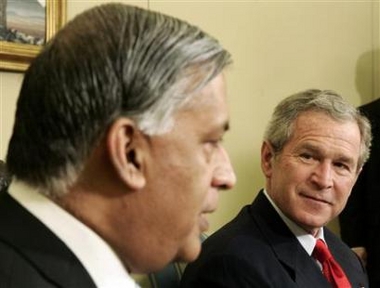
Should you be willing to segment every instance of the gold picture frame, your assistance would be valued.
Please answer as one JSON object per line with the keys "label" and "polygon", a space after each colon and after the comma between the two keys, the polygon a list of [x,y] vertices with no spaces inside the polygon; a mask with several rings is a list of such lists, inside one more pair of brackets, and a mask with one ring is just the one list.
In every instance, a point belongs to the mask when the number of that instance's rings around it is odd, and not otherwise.
{"label": "gold picture frame", "polygon": [[[39,53],[43,46],[35,45],[14,43],[0,40],[0,70],[5,71],[22,72],[26,70],[34,57]],[[45,41],[47,41],[62,27],[66,20],[66,0],[46,0],[46,6]]]}

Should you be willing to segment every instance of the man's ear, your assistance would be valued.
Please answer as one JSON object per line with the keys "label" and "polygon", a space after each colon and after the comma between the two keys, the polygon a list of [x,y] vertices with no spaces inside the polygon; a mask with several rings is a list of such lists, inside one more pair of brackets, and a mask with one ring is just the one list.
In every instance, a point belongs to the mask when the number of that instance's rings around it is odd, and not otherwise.
{"label": "man's ear", "polygon": [[262,170],[264,174],[267,178],[271,177],[273,168],[273,163],[275,155],[272,145],[269,142],[265,141],[262,143],[261,152],[261,164]]}
{"label": "man's ear", "polygon": [[107,133],[107,147],[110,160],[115,170],[119,177],[130,189],[135,190],[141,189],[146,185],[146,180],[143,171],[144,136],[132,120],[128,118],[120,118],[113,122]]}

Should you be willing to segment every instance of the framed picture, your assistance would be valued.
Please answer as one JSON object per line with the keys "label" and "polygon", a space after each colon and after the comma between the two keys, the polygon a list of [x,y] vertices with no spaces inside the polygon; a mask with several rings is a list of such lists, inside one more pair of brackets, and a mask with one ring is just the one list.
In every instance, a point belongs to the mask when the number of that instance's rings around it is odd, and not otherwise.
{"label": "framed picture", "polygon": [[66,19],[66,0],[0,0],[0,70],[5,71],[11,71],[22,72],[26,70],[32,60],[40,51],[43,46],[62,26]]}

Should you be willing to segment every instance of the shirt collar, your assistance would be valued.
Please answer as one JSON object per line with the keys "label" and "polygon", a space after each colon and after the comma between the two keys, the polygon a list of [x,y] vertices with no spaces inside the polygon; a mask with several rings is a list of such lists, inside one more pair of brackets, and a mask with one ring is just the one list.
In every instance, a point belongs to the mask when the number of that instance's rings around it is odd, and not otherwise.
{"label": "shirt collar", "polygon": [[90,275],[97,287],[102,288],[126,287],[133,288],[139,287],[132,279],[111,247],[99,236],[95,232],[78,220],[47,197],[41,194],[35,189],[19,181],[14,180],[9,187],[8,192],[16,201],[37,218],[65,243],[82,264]]}
{"label": "shirt collar", "polygon": [[323,227],[320,228],[318,232],[316,237],[315,237],[307,232],[293,221],[286,216],[285,215],[278,207],[271,198],[268,194],[266,190],[265,189],[263,190],[264,194],[273,207],[287,226],[295,236],[301,245],[306,251],[309,255],[311,255],[315,246],[317,238],[318,239],[323,239],[325,243],[324,237],[324,234]]}

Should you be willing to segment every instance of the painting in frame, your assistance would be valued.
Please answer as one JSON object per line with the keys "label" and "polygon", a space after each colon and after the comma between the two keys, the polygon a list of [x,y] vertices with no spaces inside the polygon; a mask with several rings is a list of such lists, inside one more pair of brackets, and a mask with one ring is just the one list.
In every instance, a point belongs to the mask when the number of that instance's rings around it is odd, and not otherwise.
{"label": "painting in frame", "polygon": [[22,72],[26,70],[32,60],[39,52],[43,46],[62,26],[66,19],[66,0],[0,0],[0,70],[5,71],[9,71]]}

